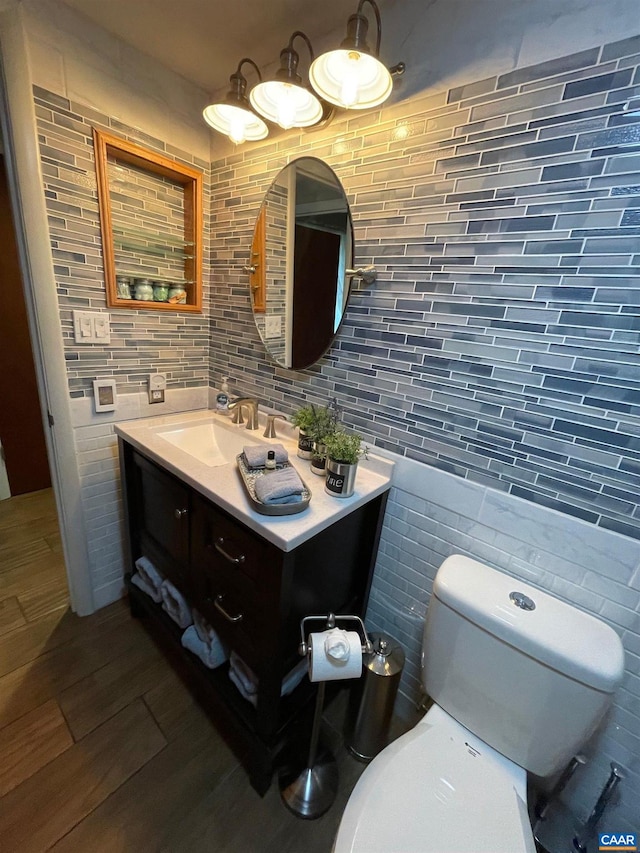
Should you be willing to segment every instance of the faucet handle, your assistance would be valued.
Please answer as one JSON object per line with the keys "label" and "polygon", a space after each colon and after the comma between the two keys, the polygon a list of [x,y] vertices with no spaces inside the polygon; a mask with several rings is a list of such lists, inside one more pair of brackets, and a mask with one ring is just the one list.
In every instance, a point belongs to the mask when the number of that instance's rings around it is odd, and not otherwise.
{"label": "faucet handle", "polygon": [[265,430],[262,436],[269,438],[276,438],[277,434],[275,428],[275,419],[281,419],[286,421],[287,417],[283,414],[267,414],[267,422]]}
{"label": "faucet handle", "polygon": [[230,404],[229,408],[232,409],[232,424],[244,424],[243,414],[241,405],[233,406],[233,408]]}

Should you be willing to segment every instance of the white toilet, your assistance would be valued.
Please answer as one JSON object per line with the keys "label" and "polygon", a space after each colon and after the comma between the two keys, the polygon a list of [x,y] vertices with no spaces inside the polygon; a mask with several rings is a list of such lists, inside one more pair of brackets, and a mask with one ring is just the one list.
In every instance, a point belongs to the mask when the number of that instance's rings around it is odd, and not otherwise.
{"label": "white toilet", "polygon": [[423,685],[435,704],[413,729],[384,749],[364,771],[347,804],[334,845],[335,853],[536,853],[527,807],[526,771],[545,777],[563,769],[599,724],[623,675],[624,656],[620,637],[606,624],[538,590],[469,558],[451,555],[438,570],[425,624],[423,644]]}

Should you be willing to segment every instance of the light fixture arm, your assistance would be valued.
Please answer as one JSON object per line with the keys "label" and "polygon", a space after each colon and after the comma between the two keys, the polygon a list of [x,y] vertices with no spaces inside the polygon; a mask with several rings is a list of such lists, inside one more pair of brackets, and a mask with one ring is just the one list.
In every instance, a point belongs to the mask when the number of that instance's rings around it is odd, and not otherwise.
{"label": "light fixture arm", "polygon": [[296,38],[302,38],[307,45],[310,55],[310,62],[313,62],[315,55],[310,40],[303,31],[295,31],[291,36],[288,45],[280,52],[280,69],[276,72],[275,79],[291,83],[295,85],[302,85],[302,78],[298,72],[299,59],[299,55],[293,46],[293,43]]}
{"label": "light fixture arm", "polygon": [[304,32],[300,31],[295,31],[292,35],[289,41],[288,48],[293,50],[293,42],[296,37],[302,38],[306,43],[309,50],[311,62],[315,59],[315,54],[310,40]]}
{"label": "light fixture arm", "polygon": [[[362,11],[363,6],[367,2],[370,4],[374,11],[377,27],[377,32],[375,56],[379,57],[381,41],[381,31],[382,29],[380,12],[378,7],[374,0],[360,0],[356,14],[362,18],[364,18]],[[366,29],[363,36],[366,38]]]}
{"label": "light fixture arm", "polygon": [[242,73],[242,66],[246,63],[250,64],[255,70],[260,81],[262,81],[262,76],[260,70],[257,65],[252,59],[245,57],[238,64],[236,71],[229,78],[235,94],[241,97],[245,97],[247,82],[246,78]]}

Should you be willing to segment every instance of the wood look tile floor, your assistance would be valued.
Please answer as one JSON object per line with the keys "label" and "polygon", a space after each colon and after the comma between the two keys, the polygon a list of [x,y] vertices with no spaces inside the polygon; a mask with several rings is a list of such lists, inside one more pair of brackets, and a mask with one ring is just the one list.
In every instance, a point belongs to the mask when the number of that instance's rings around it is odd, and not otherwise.
{"label": "wood look tile floor", "polygon": [[363,767],[345,751],[340,734],[340,708],[332,707],[327,715],[334,724],[327,727],[340,769],[340,791],[331,811],[316,821],[299,820],[282,805],[276,783],[262,799],[254,792],[236,759],[143,629],[130,615],[125,601],[118,602],[89,617],[77,618],[69,609],[65,573],[51,489],[0,501],[0,850],[4,853],[54,850],[81,853],[108,851],[162,851],[179,853],[329,853],[344,805]]}

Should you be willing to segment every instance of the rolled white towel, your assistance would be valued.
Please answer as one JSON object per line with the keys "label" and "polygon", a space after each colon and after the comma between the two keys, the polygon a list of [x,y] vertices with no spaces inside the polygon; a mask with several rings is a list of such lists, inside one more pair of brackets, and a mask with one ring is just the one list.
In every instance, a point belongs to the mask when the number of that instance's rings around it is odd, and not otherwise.
{"label": "rolled white towel", "polygon": [[147,584],[159,592],[161,586],[164,580],[163,576],[146,556],[141,556],[134,562],[139,575]]}
{"label": "rolled white towel", "polygon": [[140,573],[137,572],[132,575],[131,582],[150,597],[156,603],[160,603],[161,599],[160,591],[151,585]]}
{"label": "rolled white towel", "polygon": [[324,644],[326,654],[333,659],[341,661],[347,661],[350,656],[350,649],[349,640],[345,631],[339,628],[335,628],[326,636]]}
{"label": "rolled white towel", "polygon": [[225,646],[216,634],[215,640],[211,640],[208,642],[203,642],[200,637],[195,624],[188,627],[183,634],[181,640],[182,646],[187,649],[200,658],[200,659],[209,669],[214,669],[220,666],[227,660],[228,656]]}
{"label": "rolled white towel", "polygon": [[178,625],[181,628],[186,628],[191,625],[193,621],[190,607],[182,595],[169,580],[164,580],[160,588],[162,600],[162,606],[165,611]]}

